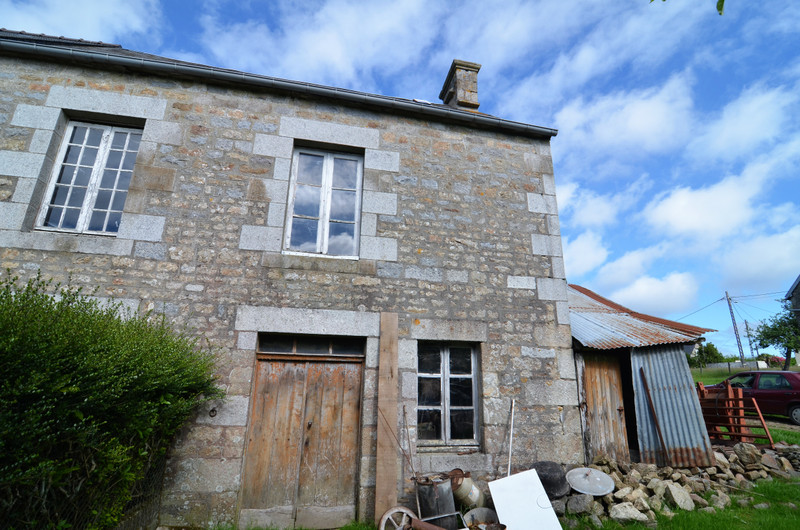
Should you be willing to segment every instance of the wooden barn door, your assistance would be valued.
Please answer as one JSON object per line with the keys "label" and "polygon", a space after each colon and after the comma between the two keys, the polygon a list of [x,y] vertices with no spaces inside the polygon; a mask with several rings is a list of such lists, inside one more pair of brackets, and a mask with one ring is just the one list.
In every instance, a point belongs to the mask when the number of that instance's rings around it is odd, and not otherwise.
{"label": "wooden barn door", "polygon": [[598,456],[603,455],[618,461],[630,461],[630,457],[627,437],[622,389],[621,367],[619,358],[613,355],[602,355],[583,353],[584,367],[584,381],[583,385],[586,403],[585,414],[586,423],[587,457],[591,460]]}
{"label": "wooden barn door", "polygon": [[258,360],[248,431],[248,443],[245,459],[240,527],[263,526],[318,528],[337,528],[353,520],[356,515],[356,485],[362,365],[358,362],[303,360]]}

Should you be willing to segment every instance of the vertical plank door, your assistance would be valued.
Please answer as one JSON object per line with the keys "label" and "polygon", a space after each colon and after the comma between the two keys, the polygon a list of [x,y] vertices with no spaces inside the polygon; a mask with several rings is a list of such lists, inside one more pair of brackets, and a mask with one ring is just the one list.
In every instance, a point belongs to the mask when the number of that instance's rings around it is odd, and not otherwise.
{"label": "vertical plank door", "polygon": [[604,455],[616,461],[630,461],[630,457],[627,437],[622,390],[620,362],[618,358],[612,355],[603,355],[584,353],[584,386],[586,398],[586,425],[589,441],[589,457],[593,459],[598,456]]}
{"label": "vertical plank door", "polygon": [[356,517],[356,481],[360,408],[361,363],[335,362],[258,360],[255,385],[248,430],[248,446],[245,458],[240,526],[275,526],[281,528],[335,528],[346,524]]}

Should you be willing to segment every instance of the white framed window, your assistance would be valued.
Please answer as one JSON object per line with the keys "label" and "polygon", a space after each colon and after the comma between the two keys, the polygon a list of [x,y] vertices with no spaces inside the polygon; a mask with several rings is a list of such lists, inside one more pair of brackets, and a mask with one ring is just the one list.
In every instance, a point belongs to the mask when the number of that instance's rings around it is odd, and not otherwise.
{"label": "white framed window", "polygon": [[354,257],[358,255],[358,246],[363,166],[363,158],[355,155],[311,149],[299,148],[294,151],[293,155],[289,202],[287,210],[287,226],[284,242],[284,250],[327,255]]}
{"label": "white framed window", "polygon": [[476,348],[470,344],[455,343],[427,342],[419,341],[418,346],[418,380],[417,431],[418,445],[473,445],[478,443],[478,421],[476,404],[478,399],[477,356]]}
{"label": "white framed window", "polygon": [[37,227],[62,231],[113,234],[118,231],[122,212],[127,195],[142,134],[141,130],[73,121],[69,123],[57,159],[59,163],[55,167],[45,195],[46,199],[37,219]]}

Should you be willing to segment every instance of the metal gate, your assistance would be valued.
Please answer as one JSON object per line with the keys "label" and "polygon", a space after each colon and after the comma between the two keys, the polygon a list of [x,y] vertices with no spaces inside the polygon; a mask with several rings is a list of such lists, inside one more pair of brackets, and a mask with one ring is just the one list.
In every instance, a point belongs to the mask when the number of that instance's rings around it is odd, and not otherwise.
{"label": "metal gate", "polygon": [[355,519],[362,364],[358,362],[316,360],[307,358],[298,360],[258,359],[252,400],[244,467],[240,527],[263,526],[318,528],[334,528],[342,526]]}
{"label": "metal gate", "polygon": [[585,393],[586,449],[587,456],[590,461],[598,456],[604,455],[616,461],[630,461],[630,456],[626,430],[620,361],[618,357],[611,355],[602,355],[583,352],[584,370],[583,389]]}

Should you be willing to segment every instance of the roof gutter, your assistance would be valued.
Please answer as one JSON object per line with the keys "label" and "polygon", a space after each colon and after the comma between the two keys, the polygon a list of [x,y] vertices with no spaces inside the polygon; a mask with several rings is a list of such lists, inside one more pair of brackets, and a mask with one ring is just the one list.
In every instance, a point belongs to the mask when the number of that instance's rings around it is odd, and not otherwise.
{"label": "roof gutter", "polygon": [[113,67],[122,67],[134,71],[159,75],[187,77],[209,82],[242,85],[288,93],[326,98],[350,105],[374,107],[384,110],[409,114],[479,128],[537,138],[549,138],[558,134],[555,129],[506,120],[483,114],[474,113],[402,99],[307,83],[287,80],[215,67],[167,60],[128,57],[123,55],[85,50],[78,50],[59,46],[0,39],[0,53],[43,57],[77,63]]}

